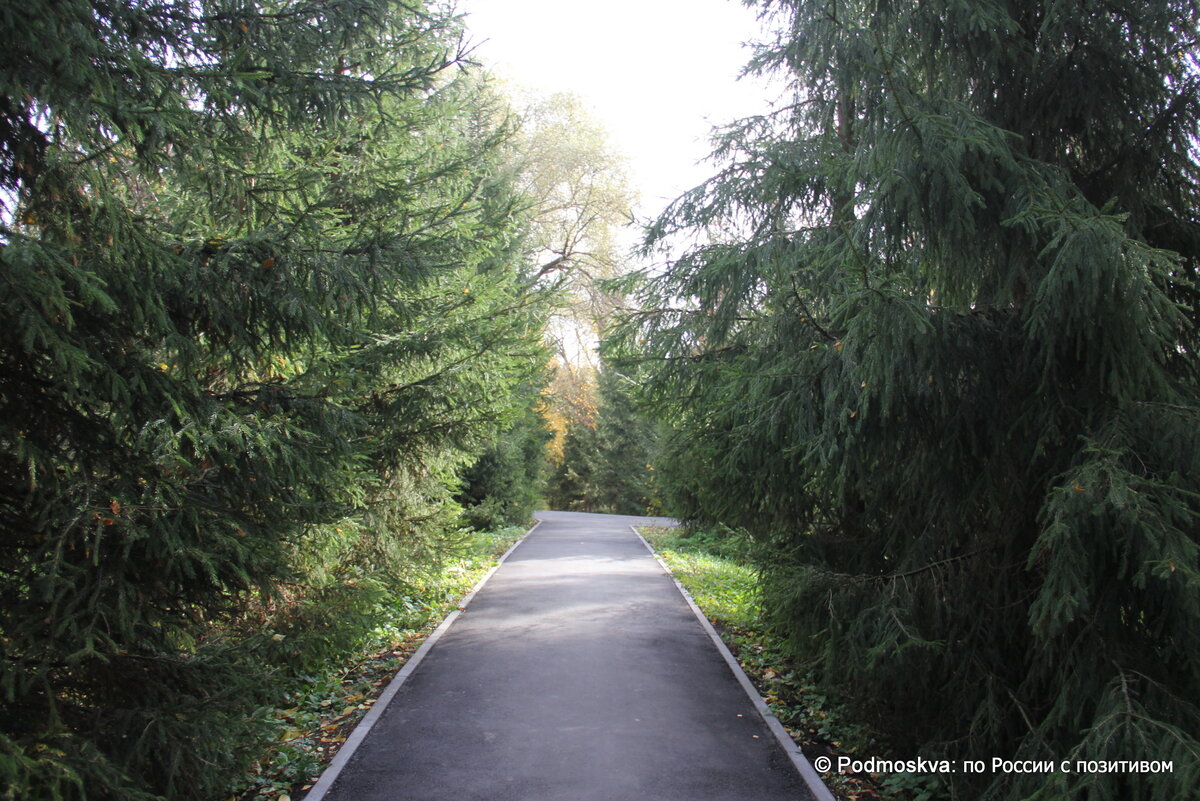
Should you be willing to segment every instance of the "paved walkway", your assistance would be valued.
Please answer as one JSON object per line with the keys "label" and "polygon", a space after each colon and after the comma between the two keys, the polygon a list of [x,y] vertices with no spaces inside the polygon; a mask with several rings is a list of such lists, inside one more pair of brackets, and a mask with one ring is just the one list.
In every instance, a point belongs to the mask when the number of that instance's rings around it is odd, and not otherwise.
{"label": "paved walkway", "polygon": [[786,801],[812,798],[801,779],[668,576],[628,527],[647,519],[574,513],[541,513],[541,524],[509,557],[401,687],[322,801]]}

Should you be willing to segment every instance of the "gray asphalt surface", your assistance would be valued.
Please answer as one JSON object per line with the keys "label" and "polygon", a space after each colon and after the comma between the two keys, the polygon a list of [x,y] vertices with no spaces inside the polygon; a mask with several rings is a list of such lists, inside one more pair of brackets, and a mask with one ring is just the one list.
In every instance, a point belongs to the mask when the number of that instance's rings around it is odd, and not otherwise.
{"label": "gray asphalt surface", "polygon": [[647,519],[575,513],[541,513],[542,524],[512,553],[401,688],[325,797],[334,801],[542,801],[776,801],[812,797],[670,579],[628,527]]}

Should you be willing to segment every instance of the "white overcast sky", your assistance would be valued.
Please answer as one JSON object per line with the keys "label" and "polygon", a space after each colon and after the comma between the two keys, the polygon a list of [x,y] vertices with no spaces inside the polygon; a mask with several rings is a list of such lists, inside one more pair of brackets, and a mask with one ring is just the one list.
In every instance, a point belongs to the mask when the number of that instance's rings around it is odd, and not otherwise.
{"label": "white overcast sky", "polygon": [[474,56],[500,77],[541,96],[563,91],[575,93],[609,132],[615,150],[630,160],[630,182],[642,198],[638,216],[655,215],[668,201],[710,176],[714,168],[699,163],[711,152],[707,141],[711,127],[766,110],[771,91],[751,79],[736,79],[752,52],[742,44],[760,38],[755,12],[734,0],[458,0],[458,10],[466,14],[469,40],[479,45]]}

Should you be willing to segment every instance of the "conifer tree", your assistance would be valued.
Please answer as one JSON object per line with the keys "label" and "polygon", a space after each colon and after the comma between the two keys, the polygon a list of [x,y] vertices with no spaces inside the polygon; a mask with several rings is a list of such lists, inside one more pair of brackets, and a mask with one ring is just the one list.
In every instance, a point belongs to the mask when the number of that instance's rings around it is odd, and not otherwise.
{"label": "conifer tree", "polygon": [[600,462],[600,440],[597,422],[574,425],[567,430],[563,445],[563,459],[551,477],[549,485],[549,500],[551,508],[563,510],[589,512],[601,512],[606,511],[598,504],[601,491],[599,482]]}
{"label": "conifer tree", "polygon": [[[655,244],[695,230],[735,232],[687,251],[666,274],[646,279],[643,313],[627,321],[623,352],[642,365],[650,402],[676,427],[683,453],[701,453],[690,514],[746,527],[766,543],[765,605],[827,690],[840,693],[884,734],[896,756],[1070,760],[1070,772],[952,774],[928,780],[941,797],[958,799],[1187,798],[1200,776],[1200,445],[1197,394],[1197,125],[1200,115],[1196,3],[989,0],[914,2],[763,0],[779,37],[758,53],[753,66],[787,75],[796,91],[778,112],[729,127],[718,138],[721,174],[679,199],[650,232]],[[1172,760],[1173,773],[1074,771],[1075,760]]]}
{"label": "conifer tree", "polygon": [[643,515],[655,504],[655,482],[651,463],[656,446],[656,432],[654,426],[634,405],[629,379],[613,367],[606,365],[596,372],[594,417],[577,420],[566,430],[562,459],[550,481],[550,499],[554,508],[616,514]]}
{"label": "conifer tree", "polygon": [[271,699],[272,666],[337,632],[243,632],[234,624],[254,595],[269,602],[283,582],[295,583],[319,544],[369,531],[371,543],[333,542],[325,553],[372,562],[366,544],[393,552],[430,531],[428,520],[446,508],[459,470],[524,404],[513,391],[536,375],[542,361],[543,302],[525,272],[517,195],[499,163],[507,125],[485,90],[460,76],[459,24],[441,10],[386,0],[246,3],[232,0],[151,3],[61,0],[0,12],[0,264],[8,287],[0,299],[0,501],[4,519],[0,563],[0,784],[8,796],[39,798],[214,798],[224,789],[231,770],[254,754],[255,708]]}
{"label": "conifer tree", "polygon": [[[464,475],[467,486],[460,497],[468,507],[468,517],[476,527],[502,521],[524,522],[545,487],[544,469],[552,468],[552,502],[564,508],[582,503],[583,492],[594,505],[596,485],[582,479],[593,466],[566,462],[562,456],[570,436],[573,458],[587,457],[593,450],[583,444],[595,438],[596,371],[590,354],[600,330],[606,326],[619,298],[604,288],[605,281],[624,270],[616,240],[618,229],[629,221],[632,198],[621,159],[609,148],[603,127],[586,113],[578,98],[563,93],[534,101],[521,114],[519,131],[508,151],[507,166],[513,173],[529,218],[526,244],[537,267],[529,274],[536,287],[552,291],[559,303],[546,327],[546,342],[557,352],[549,367],[549,379],[537,406],[552,434],[530,416],[498,440]],[[544,457],[536,455],[537,443],[544,445]],[[567,491],[563,481],[574,482],[576,489]]]}
{"label": "conifer tree", "polygon": [[551,438],[550,432],[530,397],[530,404],[512,426],[497,437],[476,461],[462,473],[463,486],[458,498],[463,505],[466,519],[477,530],[487,530],[506,525],[527,525],[535,509],[542,508],[549,469],[546,446]]}
{"label": "conifer tree", "polygon": [[654,504],[655,486],[652,462],[656,439],[654,426],[635,406],[632,396],[633,389],[628,378],[611,365],[604,365],[599,376],[600,413],[597,428],[599,450],[596,483],[599,508],[612,514],[645,515]]}

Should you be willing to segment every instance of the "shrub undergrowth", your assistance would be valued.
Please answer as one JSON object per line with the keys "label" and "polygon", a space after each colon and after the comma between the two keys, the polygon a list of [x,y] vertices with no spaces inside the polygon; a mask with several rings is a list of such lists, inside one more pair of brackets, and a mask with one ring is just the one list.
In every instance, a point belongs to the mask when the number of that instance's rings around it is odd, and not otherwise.
{"label": "shrub undergrowth", "polygon": [[[290,799],[293,793],[306,791],[392,677],[432,631],[491,568],[499,556],[524,535],[525,528],[512,526],[492,531],[460,532],[435,565],[413,570],[389,585],[375,577],[347,579],[353,587],[364,582],[374,585],[364,595],[374,600],[359,612],[353,632],[339,632],[340,649],[313,649],[277,663],[278,689],[276,705],[258,711],[263,721],[262,751],[249,770],[231,785],[228,799]],[[326,592],[300,602],[309,618],[326,617],[330,633],[341,626],[342,602]],[[289,618],[295,611],[276,610],[277,617]],[[289,639],[284,635],[273,643],[280,646]]]}

